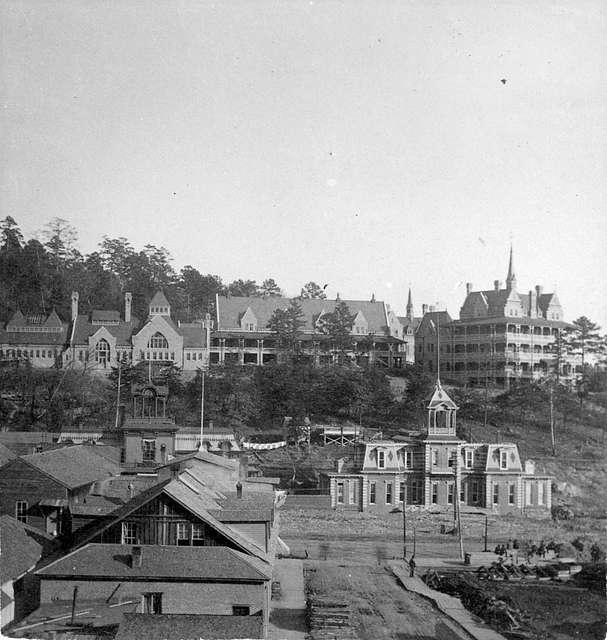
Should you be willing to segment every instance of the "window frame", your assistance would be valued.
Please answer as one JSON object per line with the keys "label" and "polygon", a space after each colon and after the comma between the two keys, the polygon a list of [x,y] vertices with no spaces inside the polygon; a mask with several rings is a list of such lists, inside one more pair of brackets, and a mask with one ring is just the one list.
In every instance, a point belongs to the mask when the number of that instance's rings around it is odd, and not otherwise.
{"label": "window frame", "polygon": [[385,485],[385,504],[390,505],[392,504],[393,499],[394,495],[393,494],[393,483],[388,481]]}
{"label": "window frame", "polygon": [[345,495],[345,491],[344,482],[339,480],[336,484],[336,504],[344,504]]}
{"label": "window frame", "polygon": [[369,486],[369,504],[373,504],[373,505],[377,504],[377,490],[376,481],[370,481]]}
{"label": "window frame", "polygon": [[494,505],[498,505],[499,503],[499,495],[500,491],[499,490],[500,486],[497,482],[493,483],[492,492],[492,504]]}
{"label": "window frame", "polygon": [[500,466],[500,470],[508,470],[508,450],[506,449],[500,449],[500,458],[499,462]]}
{"label": "window frame", "polygon": [[378,450],[377,453],[377,457],[378,469],[385,469],[385,451],[383,450]]}
{"label": "window frame", "polygon": [[29,505],[27,501],[23,500],[17,500],[15,503],[15,519],[20,522],[27,524],[27,513]]}
{"label": "window frame", "polygon": [[128,521],[123,521],[121,531],[121,544],[126,544],[135,545],[139,544],[139,531],[137,523]]}

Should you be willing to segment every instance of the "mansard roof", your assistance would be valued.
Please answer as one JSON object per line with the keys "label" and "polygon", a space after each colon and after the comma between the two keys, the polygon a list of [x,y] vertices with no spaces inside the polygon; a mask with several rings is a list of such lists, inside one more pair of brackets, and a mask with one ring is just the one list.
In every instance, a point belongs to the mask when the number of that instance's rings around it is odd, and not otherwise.
{"label": "mansard roof", "polygon": [[[217,296],[217,330],[222,331],[240,330],[240,321],[242,316],[249,308],[258,320],[257,331],[265,330],[272,315],[276,309],[285,309],[289,307],[291,300],[285,297],[261,297]],[[389,330],[387,325],[386,308],[384,302],[380,301],[309,299],[298,300],[302,309],[304,325],[302,331],[308,333],[317,332],[317,319],[323,313],[332,313],[339,302],[345,302],[351,314],[357,315],[361,311],[368,323],[369,332],[374,332],[380,334],[389,335]]]}

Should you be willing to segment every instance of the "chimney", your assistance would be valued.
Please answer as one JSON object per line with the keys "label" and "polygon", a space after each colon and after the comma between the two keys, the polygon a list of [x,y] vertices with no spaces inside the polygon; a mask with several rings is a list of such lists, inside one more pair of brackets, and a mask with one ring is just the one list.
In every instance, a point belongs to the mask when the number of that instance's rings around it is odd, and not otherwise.
{"label": "chimney", "polygon": [[125,296],[125,322],[131,322],[132,300],[132,293],[126,291]]}
{"label": "chimney", "polygon": [[426,314],[428,310],[428,305],[426,304],[422,304],[422,316],[426,315]]}
{"label": "chimney", "polygon": [[533,291],[529,289],[528,298],[528,316],[532,317],[534,314],[535,309],[534,308]]}
{"label": "chimney", "polygon": [[239,481],[236,484],[236,491],[237,497],[238,499],[242,499],[242,484],[239,479]]}
{"label": "chimney", "polygon": [[370,302],[371,301],[373,303],[375,303],[376,302],[375,295],[373,292]]}
{"label": "chimney", "polygon": [[134,484],[133,486],[132,482],[129,482],[128,486],[127,486],[129,494],[129,498],[131,499],[134,497],[135,493],[134,488],[135,490]]}
{"label": "chimney", "polygon": [[467,282],[466,285],[466,295],[470,295],[472,291],[473,285],[471,282]]}
{"label": "chimney", "polygon": [[341,473],[345,462],[345,458],[339,458],[335,460],[335,470],[337,473]]}
{"label": "chimney", "polygon": [[543,286],[537,285],[535,287],[536,293],[538,297],[542,295],[543,293]]}
{"label": "chimney", "polygon": [[499,291],[500,287],[500,284],[499,280],[494,280],[494,287],[495,291]]}
{"label": "chimney", "polygon": [[131,563],[131,568],[137,567],[142,567],[143,548],[140,546],[132,546]]}
{"label": "chimney", "polygon": [[71,314],[72,322],[76,321],[78,314],[79,293],[77,291],[73,291],[71,297]]}

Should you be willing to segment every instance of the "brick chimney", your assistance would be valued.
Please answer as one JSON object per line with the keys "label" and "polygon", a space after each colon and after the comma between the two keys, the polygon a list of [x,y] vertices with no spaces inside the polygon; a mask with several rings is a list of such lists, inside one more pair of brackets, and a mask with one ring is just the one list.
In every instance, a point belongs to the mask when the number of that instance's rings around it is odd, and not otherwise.
{"label": "brick chimney", "polygon": [[498,280],[494,280],[494,289],[495,291],[499,291],[500,287],[500,281]]}
{"label": "brick chimney", "polygon": [[426,314],[428,310],[428,305],[426,304],[422,304],[422,316],[426,315]]}
{"label": "brick chimney", "polygon": [[467,282],[466,285],[466,294],[467,296],[471,294],[473,286],[474,285],[470,282]]}
{"label": "brick chimney", "polygon": [[71,295],[71,316],[72,322],[76,321],[78,314],[79,298],[79,294],[77,291],[73,291]]}
{"label": "brick chimney", "polygon": [[125,296],[125,322],[131,322],[132,304],[132,293],[126,291]]}
{"label": "brick chimney", "polygon": [[242,499],[242,484],[239,480],[236,484],[236,491],[237,497],[238,499]]}

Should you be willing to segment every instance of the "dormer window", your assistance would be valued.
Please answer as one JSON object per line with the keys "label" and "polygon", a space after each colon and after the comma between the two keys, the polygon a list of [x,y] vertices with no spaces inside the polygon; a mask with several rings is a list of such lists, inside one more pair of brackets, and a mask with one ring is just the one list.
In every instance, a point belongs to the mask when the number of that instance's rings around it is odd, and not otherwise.
{"label": "dormer window", "polygon": [[501,449],[499,453],[500,455],[500,469],[503,470],[507,470],[508,468],[508,451],[505,449]]}
{"label": "dormer window", "polygon": [[474,458],[474,450],[472,449],[466,449],[465,452],[465,468],[467,469],[471,469],[473,468]]}
{"label": "dormer window", "polygon": [[381,450],[379,450],[377,454],[378,464],[378,468],[380,469],[384,469],[385,467],[385,452]]}
{"label": "dormer window", "polygon": [[413,452],[408,450],[407,449],[404,453],[404,464],[406,469],[412,469]]}

